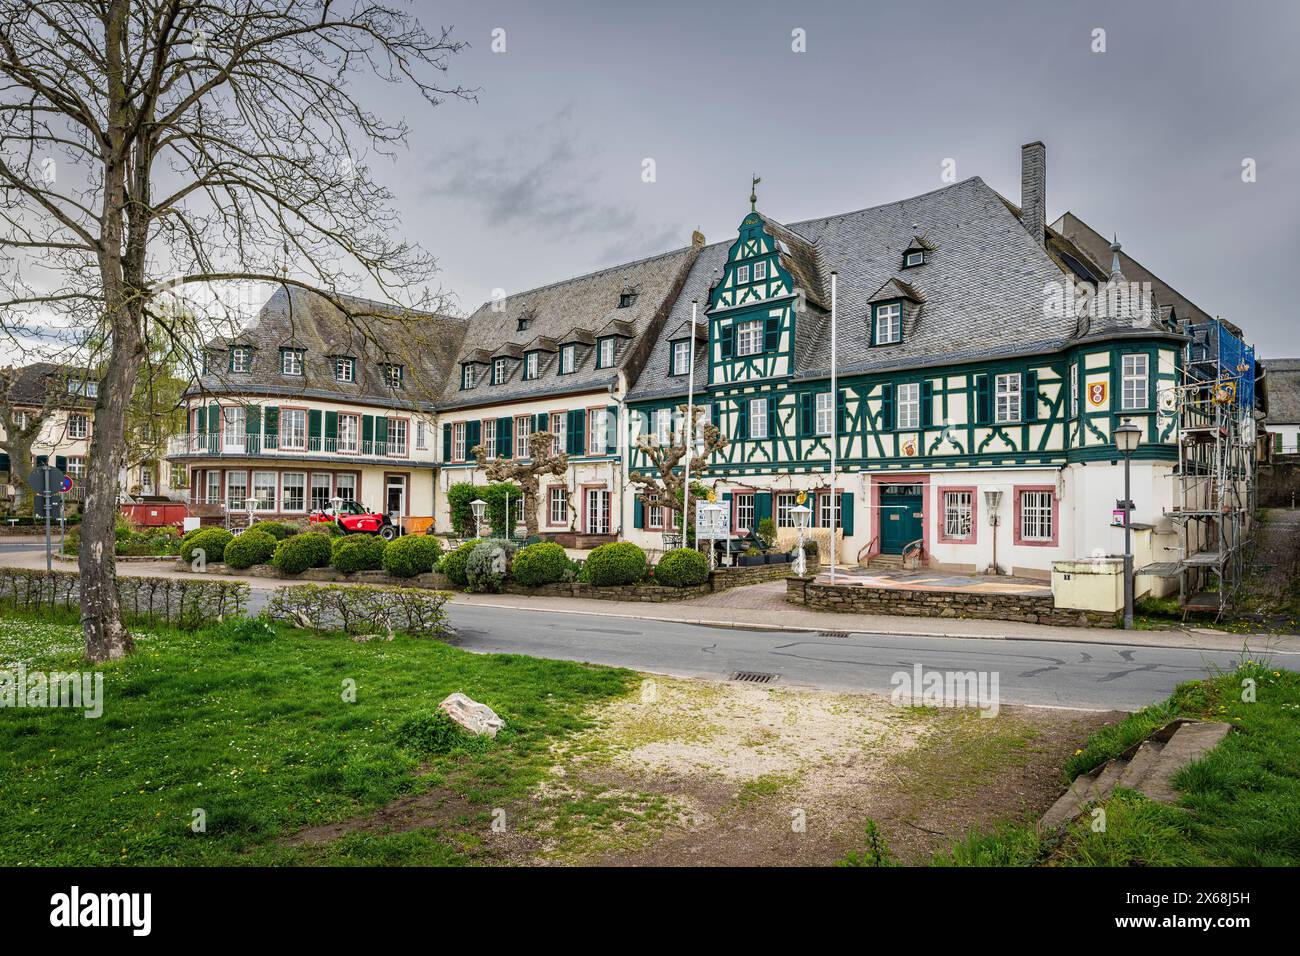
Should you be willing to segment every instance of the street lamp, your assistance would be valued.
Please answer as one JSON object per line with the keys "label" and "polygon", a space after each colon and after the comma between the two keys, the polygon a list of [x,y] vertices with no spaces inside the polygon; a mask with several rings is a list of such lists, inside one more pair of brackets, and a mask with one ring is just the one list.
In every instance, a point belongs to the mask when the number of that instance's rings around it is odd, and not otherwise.
{"label": "street lamp", "polygon": [[485,514],[487,503],[481,499],[477,498],[470,503],[475,523],[476,533],[476,537],[481,537],[481,524]]}
{"label": "street lamp", "polygon": [[1141,441],[1142,429],[1126,417],[1121,424],[1115,428],[1114,435],[1116,447],[1124,459],[1124,549],[1123,560],[1124,582],[1124,628],[1129,629],[1133,627],[1134,604],[1133,557],[1131,547],[1131,515],[1132,509],[1130,471],[1131,458]]}
{"label": "street lamp", "polygon": [[986,511],[989,524],[992,529],[992,546],[993,550],[992,563],[987,571],[995,576],[1001,573],[997,562],[996,553],[997,530],[1000,522],[999,513],[1001,499],[1003,494],[1002,490],[996,489],[986,489],[984,493]]}
{"label": "street lamp", "polygon": [[804,546],[804,533],[809,524],[812,512],[810,508],[804,505],[796,505],[790,509],[790,514],[794,520],[798,533],[798,538],[796,555],[792,570],[797,577],[806,575],[807,570]]}

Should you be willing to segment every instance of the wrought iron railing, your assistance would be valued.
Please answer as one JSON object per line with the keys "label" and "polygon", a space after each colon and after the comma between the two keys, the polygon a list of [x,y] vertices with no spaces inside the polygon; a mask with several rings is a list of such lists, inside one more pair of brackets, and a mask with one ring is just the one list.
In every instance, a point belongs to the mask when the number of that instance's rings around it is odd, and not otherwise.
{"label": "wrought iron railing", "polygon": [[208,433],[193,433],[174,436],[168,442],[168,456],[195,455],[220,456],[255,456],[272,452],[339,455],[380,458],[405,457],[409,454],[409,445],[405,442],[381,441],[314,436],[294,441],[283,441],[280,435]]}

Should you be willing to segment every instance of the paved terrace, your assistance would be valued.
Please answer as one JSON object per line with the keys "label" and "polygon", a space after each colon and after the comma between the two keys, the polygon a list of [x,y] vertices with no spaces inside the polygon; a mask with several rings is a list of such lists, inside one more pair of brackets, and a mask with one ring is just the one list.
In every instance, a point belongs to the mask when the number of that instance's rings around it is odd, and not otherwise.
{"label": "paved terrace", "polygon": [[[927,570],[889,570],[837,565],[835,583],[839,585],[879,588],[896,590],[1004,594],[1046,597],[1051,595],[1050,583],[1041,580],[1006,576],[996,576]],[[815,580],[819,584],[831,584],[828,568],[820,573]]]}

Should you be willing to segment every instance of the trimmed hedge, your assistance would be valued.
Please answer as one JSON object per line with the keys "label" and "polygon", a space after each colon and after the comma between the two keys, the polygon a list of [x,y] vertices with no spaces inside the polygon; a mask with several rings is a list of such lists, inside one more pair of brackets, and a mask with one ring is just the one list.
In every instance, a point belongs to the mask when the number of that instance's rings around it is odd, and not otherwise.
{"label": "trimmed hedge", "polygon": [[282,541],[291,536],[297,533],[297,530],[279,522],[264,522],[258,521],[251,528],[267,533],[273,537],[278,541]]}
{"label": "trimmed hedge", "polygon": [[377,535],[357,534],[343,539],[333,552],[332,563],[337,570],[347,574],[369,570],[378,570],[382,568],[384,554],[387,542]]}
{"label": "trimmed hedge", "polygon": [[466,580],[470,591],[497,593],[510,571],[510,560],[518,548],[514,543],[501,539],[488,539],[477,544],[470,553],[466,565]]}
{"label": "trimmed hedge", "polygon": [[[248,583],[191,575],[173,578],[164,578],[122,575],[118,577],[118,588],[124,616],[131,622],[163,623],[189,629],[207,627],[215,619],[244,615],[251,591]],[[80,604],[80,575],[75,572],[54,571],[50,572],[5,567],[0,569],[0,604],[31,611],[53,608],[76,609]]]}
{"label": "trimmed hedge", "polygon": [[200,550],[204,552],[206,563],[216,563],[224,560],[225,550],[234,537],[230,532],[222,528],[206,528],[198,531],[181,545],[180,556],[186,563],[192,563],[194,556],[194,552]]}
{"label": "trimmed hedge", "polygon": [[390,542],[383,552],[382,562],[384,570],[395,577],[408,578],[427,572],[431,572],[441,556],[441,546],[436,538],[426,535],[407,535]]}
{"label": "trimmed hedge", "polygon": [[445,592],[416,588],[391,588],[368,586],[300,584],[277,589],[265,613],[273,620],[287,621],[301,627],[343,631],[350,634],[388,635],[398,630],[419,637],[444,638],[454,633],[447,622],[444,607],[448,596]]}
{"label": "trimmed hedge", "polygon": [[513,564],[513,576],[519,584],[529,587],[535,587],[562,581],[571,573],[572,564],[564,548],[559,544],[552,542],[539,542],[523,548],[515,556]]}
{"label": "trimmed hedge", "polygon": [[272,564],[284,574],[299,574],[308,569],[329,566],[332,557],[331,539],[327,534],[311,532],[292,536],[279,543],[274,552]]}
{"label": "trimmed hedge", "polygon": [[647,566],[646,554],[641,548],[629,542],[614,542],[597,547],[589,555],[584,565],[590,583],[596,586],[615,586],[633,584],[645,577]]}
{"label": "trimmed hedge", "polygon": [[265,564],[272,558],[277,546],[277,538],[257,528],[249,528],[233,539],[225,548],[225,562],[233,569],[244,569],[256,564]]}
{"label": "trimmed hedge", "polygon": [[672,587],[688,587],[702,584],[708,580],[708,562],[704,554],[696,550],[687,548],[679,548],[666,552],[653,570],[656,583]]}
{"label": "trimmed hedge", "polygon": [[442,556],[437,567],[440,572],[445,575],[453,585],[463,588],[467,586],[468,582],[466,574],[469,555],[480,542],[479,538],[464,543]]}

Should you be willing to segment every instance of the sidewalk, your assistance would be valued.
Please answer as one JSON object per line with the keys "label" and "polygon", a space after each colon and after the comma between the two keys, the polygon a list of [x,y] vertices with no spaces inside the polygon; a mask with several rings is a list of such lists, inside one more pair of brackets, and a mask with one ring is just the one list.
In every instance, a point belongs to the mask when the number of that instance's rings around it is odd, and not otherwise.
{"label": "sidewalk", "polygon": [[[848,632],[908,636],[1040,641],[1143,647],[1162,647],[1300,655],[1300,635],[1238,635],[1198,627],[1155,631],[1062,627],[993,620],[869,615],[814,611],[784,601],[784,580],[723,591],[684,601],[660,603],[611,601],[595,599],[494,594],[453,593],[452,602],[461,605],[673,622],[775,632]],[[194,573],[177,570],[176,562],[119,562],[119,575],[191,577]],[[0,564],[44,570],[44,553],[0,554]],[[224,579],[244,581],[254,589],[271,590],[289,583],[275,578],[213,575]],[[76,563],[55,561],[56,569],[76,571]]]}

